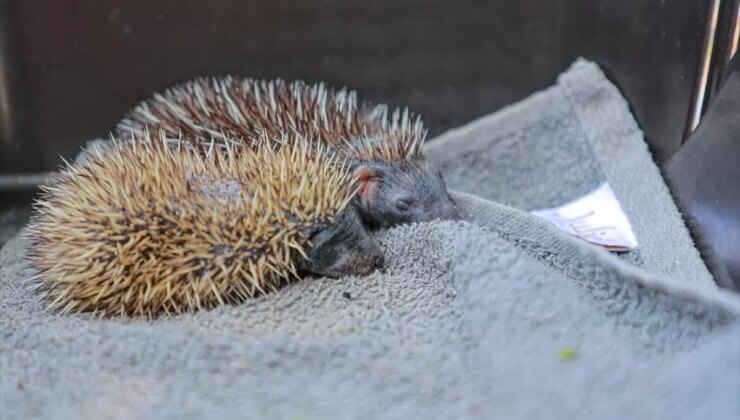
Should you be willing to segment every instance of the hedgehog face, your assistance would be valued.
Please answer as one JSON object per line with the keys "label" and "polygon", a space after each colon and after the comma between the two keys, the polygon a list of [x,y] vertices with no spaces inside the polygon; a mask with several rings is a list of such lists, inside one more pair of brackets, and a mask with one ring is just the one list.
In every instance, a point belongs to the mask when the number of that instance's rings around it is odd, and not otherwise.
{"label": "hedgehog face", "polygon": [[361,186],[356,198],[362,218],[371,228],[385,228],[399,224],[423,222],[435,220],[459,220],[461,216],[454,202],[449,195],[443,178],[439,170],[419,160],[388,163],[375,162],[357,167],[353,171]]}
{"label": "hedgehog face", "polygon": [[335,223],[321,227],[314,232],[310,238],[313,245],[304,251],[309,259],[301,259],[298,263],[298,267],[302,270],[321,275],[332,277],[338,277],[344,275],[364,275],[383,267],[384,257],[377,244],[365,229],[358,214],[352,206],[349,206],[335,217]]}

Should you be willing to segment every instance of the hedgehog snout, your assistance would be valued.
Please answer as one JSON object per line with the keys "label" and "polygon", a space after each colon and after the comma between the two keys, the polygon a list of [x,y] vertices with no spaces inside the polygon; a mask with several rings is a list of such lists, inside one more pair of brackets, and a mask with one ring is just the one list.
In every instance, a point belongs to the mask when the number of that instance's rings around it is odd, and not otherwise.
{"label": "hedgehog snout", "polygon": [[462,214],[460,212],[457,206],[454,202],[450,202],[445,208],[444,215],[441,219],[451,220],[456,221],[463,220]]}
{"label": "hedgehog snout", "polygon": [[352,264],[354,266],[354,270],[357,275],[365,275],[370,273],[375,270],[383,267],[384,261],[384,257],[380,251],[372,250],[361,256],[356,256]]}
{"label": "hedgehog snout", "polygon": [[372,254],[370,257],[371,265],[372,269],[376,269],[381,270],[384,268],[384,255],[380,252],[376,253],[378,254]]}
{"label": "hedgehog snout", "polygon": [[455,221],[464,220],[457,205],[449,196],[446,199],[442,198],[430,203],[429,208],[427,208],[427,213],[429,216],[429,220],[448,220]]}
{"label": "hedgehog snout", "polygon": [[373,250],[369,250],[363,255],[356,257],[352,265],[354,266],[354,271],[356,275],[366,275],[376,270],[382,271],[385,261],[384,255],[382,253],[378,248]]}

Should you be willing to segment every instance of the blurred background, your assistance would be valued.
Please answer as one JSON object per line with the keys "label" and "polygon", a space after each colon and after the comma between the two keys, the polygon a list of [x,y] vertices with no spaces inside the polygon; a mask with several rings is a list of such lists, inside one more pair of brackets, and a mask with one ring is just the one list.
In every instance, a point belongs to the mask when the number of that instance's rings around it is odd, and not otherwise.
{"label": "blurred background", "polygon": [[[24,222],[36,175],[58,168],[61,156],[72,159],[88,139],[107,136],[122,115],[153,92],[197,76],[225,74],[320,81],[356,89],[364,99],[409,107],[423,116],[432,136],[501,108],[553,83],[557,75],[579,56],[596,61],[618,85],[630,103],[657,163],[666,166],[685,144],[728,73],[728,64],[737,42],[738,0],[532,0],[524,2],[480,0],[406,0],[384,1],[348,0],[221,0],[217,1],[109,0],[48,0],[43,2],[0,0],[0,206],[6,211],[0,214],[0,243]],[[688,174],[686,167],[718,163],[700,159],[698,163],[672,164],[673,172]],[[673,190],[688,191],[679,180],[671,183]],[[701,200],[711,200],[730,193],[720,191]],[[729,205],[740,204],[740,191]],[[691,203],[693,191],[681,195]]]}
{"label": "blurred background", "polygon": [[0,162],[4,172],[23,173],[55,169],[61,155],[72,158],[85,140],[106,135],[123,114],[154,91],[200,75],[233,74],[258,77],[300,79],[350,86],[370,100],[408,106],[422,114],[431,129],[431,136],[503,107],[549,85],[579,55],[598,62],[619,83],[645,131],[658,161],[671,157],[682,141],[700,61],[710,1],[704,0],[675,0],[635,1],[587,0],[510,2],[483,0],[402,0],[393,2],[354,0],[222,0],[218,1],[106,0],[51,0],[40,2],[5,0],[3,4],[3,106]]}

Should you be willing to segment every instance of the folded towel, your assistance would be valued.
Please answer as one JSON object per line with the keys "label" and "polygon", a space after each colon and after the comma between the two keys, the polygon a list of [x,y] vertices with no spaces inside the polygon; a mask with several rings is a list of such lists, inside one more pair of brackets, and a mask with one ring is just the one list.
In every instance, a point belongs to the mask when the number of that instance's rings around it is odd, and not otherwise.
{"label": "folded towel", "polygon": [[623,256],[648,271],[711,284],[713,280],[694,245],[668,189],[643,140],[643,135],[629,111],[627,103],[596,65],[581,59],[558,78],[558,84],[514,105],[445,134],[428,144],[425,152],[429,160],[441,166],[449,187],[525,210],[558,206],[589,192],[602,182],[609,181],[632,225],[641,247]]}
{"label": "folded towel", "polygon": [[[22,260],[27,244],[21,237],[10,241],[0,252],[0,414],[5,418],[274,418],[313,419],[498,418],[613,419],[634,418],[735,419],[740,411],[740,298],[716,288],[697,254],[621,96],[594,65],[581,60],[560,77],[557,86],[429,144],[428,157],[442,165],[452,187],[484,197],[453,193],[467,221],[405,225],[377,233],[386,255],[387,271],[363,277],[310,278],[244,304],[152,321],[137,319],[94,320],[84,315],[55,316],[44,313],[21,280],[33,274]],[[608,181],[620,197],[641,245],[626,260],[568,235],[524,210],[558,204],[588,191],[602,181]]]}

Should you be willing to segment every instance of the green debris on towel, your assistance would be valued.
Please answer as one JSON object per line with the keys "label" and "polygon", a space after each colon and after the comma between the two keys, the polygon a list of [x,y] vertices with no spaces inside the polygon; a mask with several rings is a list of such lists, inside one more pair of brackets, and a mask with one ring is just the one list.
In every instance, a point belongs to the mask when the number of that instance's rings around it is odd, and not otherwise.
{"label": "green debris on towel", "polygon": [[354,327],[346,328],[339,327],[335,332],[341,336],[345,336],[353,334],[355,334],[355,335],[360,333],[360,329],[356,327],[352,326]]}
{"label": "green debris on towel", "polygon": [[561,349],[558,354],[560,360],[567,361],[565,360],[570,360],[576,357],[577,356],[577,352],[575,349],[568,347]]}

